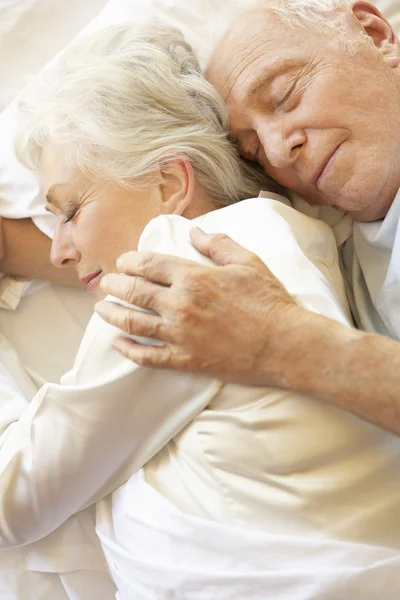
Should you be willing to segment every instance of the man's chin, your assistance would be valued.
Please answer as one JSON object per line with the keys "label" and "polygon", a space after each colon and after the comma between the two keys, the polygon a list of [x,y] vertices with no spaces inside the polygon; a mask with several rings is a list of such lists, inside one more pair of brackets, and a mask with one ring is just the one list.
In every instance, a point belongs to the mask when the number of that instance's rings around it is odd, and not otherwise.
{"label": "man's chin", "polygon": [[383,219],[387,215],[387,210],[380,209],[373,205],[374,206],[364,208],[357,211],[347,211],[350,216],[356,221],[361,222],[371,222]]}

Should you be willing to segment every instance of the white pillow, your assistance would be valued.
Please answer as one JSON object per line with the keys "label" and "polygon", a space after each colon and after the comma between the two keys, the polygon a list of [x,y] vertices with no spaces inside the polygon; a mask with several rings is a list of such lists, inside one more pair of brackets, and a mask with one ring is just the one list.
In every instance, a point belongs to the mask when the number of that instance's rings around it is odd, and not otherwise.
{"label": "white pillow", "polygon": [[371,0],[389,21],[397,33],[398,35],[400,32],[400,0]]}
{"label": "white pillow", "polygon": [[66,45],[90,20],[94,18],[105,5],[107,0],[67,0],[3,0],[0,4],[0,110],[10,103],[22,88],[27,77],[32,77],[58,52],[62,50]]}

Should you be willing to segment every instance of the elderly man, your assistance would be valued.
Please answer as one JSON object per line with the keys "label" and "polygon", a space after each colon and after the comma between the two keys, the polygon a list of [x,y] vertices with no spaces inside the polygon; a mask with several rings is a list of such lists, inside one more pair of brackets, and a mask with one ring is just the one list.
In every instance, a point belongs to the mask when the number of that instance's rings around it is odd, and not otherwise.
{"label": "elderly man", "polygon": [[108,303],[98,304],[98,312],[108,321],[133,334],[161,339],[166,345],[155,347],[136,344],[128,339],[120,339],[115,346],[124,355],[143,365],[201,371],[227,380],[282,387],[313,395],[400,434],[400,259],[396,254],[400,183],[400,45],[390,25],[371,3],[351,0],[263,0],[235,21],[213,55],[207,75],[220,91],[229,109],[231,133],[245,157],[258,162],[277,182],[315,204],[332,206],[346,211],[358,221],[353,238],[344,246],[343,263],[355,318],[368,332],[353,330],[298,307],[264,264],[224,236],[208,236],[194,229],[191,240],[202,253],[210,256],[218,266],[209,268],[169,257],[131,253],[120,258],[119,271],[134,277],[111,275],[102,280],[104,291],[162,315],[162,323],[151,315]]}

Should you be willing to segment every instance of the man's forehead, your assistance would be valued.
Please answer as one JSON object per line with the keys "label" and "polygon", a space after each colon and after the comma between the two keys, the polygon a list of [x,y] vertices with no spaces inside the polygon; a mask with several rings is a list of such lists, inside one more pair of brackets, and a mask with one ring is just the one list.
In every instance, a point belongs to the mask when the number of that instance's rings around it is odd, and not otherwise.
{"label": "man's forehead", "polygon": [[264,74],[267,79],[269,74],[285,66],[285,61],[297,53],[287,29],[278,24],[275,19],[267,18],[264,10],[258,20],[247,20],[239,27],[237,23],[230,30],[224,40],[220,43],[211,60],[207,72],[207,77],[218,89],[226,102],[233,92],[237,95],[247,91],[247,86],[252,86],[254,80],[262,80]]}

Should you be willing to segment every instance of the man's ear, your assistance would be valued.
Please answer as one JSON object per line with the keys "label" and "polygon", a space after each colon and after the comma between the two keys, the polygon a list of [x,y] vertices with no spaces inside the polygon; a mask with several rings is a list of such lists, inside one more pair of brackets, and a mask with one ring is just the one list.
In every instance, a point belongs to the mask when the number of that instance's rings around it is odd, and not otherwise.
{"label": "man's ear", "polygon": [[162,178],[162,182],[160,185],[162,204],[162,211],[166,214],[171,214],[182,215],[190,205],[193,199],[195,186],[195,179],[192,166],[185,157],[177,158],[161,168],[160,171]]}
{"label": "man's ear", "polygon": [[364,32],[372,41],[376,47],[382,54],[386,62],[392,67],[397,67],[400,61],[399,41],[393,29],[390,24],[375,6],[368,2],[356,0],[352,6],[352,14]]}

